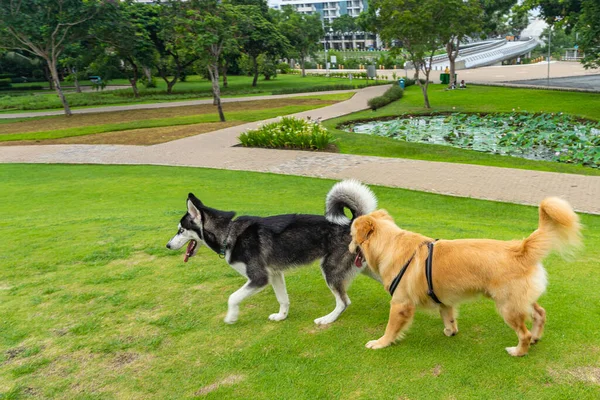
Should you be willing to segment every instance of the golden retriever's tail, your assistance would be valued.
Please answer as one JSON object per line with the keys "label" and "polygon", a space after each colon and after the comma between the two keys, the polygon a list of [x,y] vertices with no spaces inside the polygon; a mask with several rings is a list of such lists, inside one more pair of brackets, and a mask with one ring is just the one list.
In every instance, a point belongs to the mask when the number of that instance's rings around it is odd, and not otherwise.
{"label": "golden retriever's tail", "polygon": [[547,256],[550,252],[555,249],[559,251],[563,257],[570,255],[571,251],[581,246],[581,227],[578,216],[573,210],[569,203],[557,197],[549,197],[542,201],[539,208],[539,225],[538,229],[522,242],[522,251],[524,256],[530,259],[530,261],[537,263]]}

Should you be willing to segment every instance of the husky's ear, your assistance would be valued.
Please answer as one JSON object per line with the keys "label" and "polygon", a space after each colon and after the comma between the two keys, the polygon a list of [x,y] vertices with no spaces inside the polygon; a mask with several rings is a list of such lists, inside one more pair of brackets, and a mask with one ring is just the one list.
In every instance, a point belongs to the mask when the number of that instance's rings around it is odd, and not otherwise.
{"label": "husky's ear", "polygon": [[370,236],[375,229],[375,221],[369,216],[363,216],[358,218],[353,222],[352,229],[353,236],[355,241],[361,246]]}
{"label": "husky's ear", "polygon": [[371,216],[376,219],[380,219],[387,220],[393,222],[394,222],[394,220],[388,212],[384,209],[380,209],[371,213],[370,216]]}
{"label": "husky's ear", "polygon": [[196,207],[200,207],[204,205],[203,204],[201,200],[196,197],[193,193],[189,193],[188,196],[188,200],[192,201],[195,206],[196,204]]}
{"label": "husky's ear", "polygon": [[201,218],[201,214],[200,212],[192,200],[188,198],[187,203],[187,208],[188,212],[194,221],[195,220],[200,220]]}

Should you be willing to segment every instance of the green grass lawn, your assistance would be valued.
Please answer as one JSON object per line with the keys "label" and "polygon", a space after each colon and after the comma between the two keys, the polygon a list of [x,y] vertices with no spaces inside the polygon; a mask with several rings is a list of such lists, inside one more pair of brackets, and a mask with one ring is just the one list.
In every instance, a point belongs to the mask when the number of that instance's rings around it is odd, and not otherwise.
{"label": "green grass lawn", "polygon": [[436,112],[478,112],[487,113],[520,111],[529,112],[568,113],[579,117],[600,121],[600,94],[524,89],[478,86],[471,86],[466,90],[445,90],[446,85],[429,85],[429,95],[432,108],[428,110],[423,108],[423,97],[419,86],[410,86],[405,90],[403,98],[375,111],[364,111],[329,120],[324,123],[338,139],[338,145],[342,153],[369,155],[461,163],[590,175],[600,175],[600,170],[573,165],[550,162],[526,160],[521,158],[489,154],[446,146],[404,142],[388,138],[348,133],[334,128],[341,123],[358,119],[366,119],[407,114],[422,114]]}
{"label": "green grass lawn", "polygon": [[[201,397],[219,399],[597,399],[600,392],[597,379],[600,370],[599,299],[600,216],[582,215],[586,249],[570,264],[553,255],[544,262],[550,279],[549,292],[539,300],[549,315],[544,338],[523,358],[508,357],[503,347],[516,345],[516,334],[499,318],[490,300],[478,300],[461,306],[458,336],[445,338],[441,320],[435,313],[420,311],[404,342],[376,352],[364,348],[364,343],[381,335],[388,319],[389,297],[380,285],[365,277],[358,277],[349,291],[353,303],[337,322],[327,327],[316,327],[311,320],[330,312],[335,304],[316,264],[289,272],[286,277],[291,303],[289,319],[279,323],[266,320],[279,307],[270,287],[242,304],[239,322],[231,326],[223,323],[228,296],[246,281],[205,247],[185,265],[182,251],[170,252],[164,246],[174,233],[190,190],[210,206],[262,216],[285,212],[322,213],[324,198],[334,181],[264,174],[189,168],[129,166],[0,165],[0,190],[3,195],[0,237],[0,392],[5,399],[47,398],[64,399],[168,399]],[[527,237],[537,226],[537,208],[378,187],[373,187],[381,206],[387,208],[402,227],[440,238],[485,237],[508,239]]]}
{"label": "green grass lawn", "polygon": [[[111,132],[197,124],[213,124],[216,131],[221,126],[219,117],[214,106],[210,105],[194,106],[178,107],[153,110],[139,110],[121,111],[98,114],[81,114],[68,117],[63,115],[57,116],[0,120],[0,142],[7,142],[29,140],[43,140],[65,138]],[[353,92],[315,95],[283,99],[278,102],[255,101],[227,103],[223,104],[227,121],[235,123],[252,122],[305,111],[326,106],[338,101],[343,101],[353,96]]]}
{"label": "green grass lawn", "polygon": [[[73,93],[66,94],[67,99],[73,108],[77,108],[89,106],[102,106],[122,104],[137,104],[176,101],[189,99],[212,98],[211,82],[198,76],[189,76],[186,82],[180,82],[175,85],[171,95],[166,94],[166,84],[161,80],[157,80],[157,88],[151,89],[146,89],[140,84],[140,99],[134,98],[132,90],[128,88],[95,92]],[[222,88],[223,97],[249,96],[256,95],[268,95],[283,89],[295,89],[342,84],[358,87],[366,84],[365,81],[356,79],[349,81],[348,79],[313,76],[302,77],[298,75],[286,74],[280,74],[275,78],[268,81],[259,78],[257,87],[251,87],[252,77],[242,76],[230,76],[228,80],[229,84],[228,88]],[[25,110],[29,111],[49,109],[61,109],[62,105],[55,92],[48,91],[48,93],[13,96],[8,91],[4,95],[0,93],[0,111],[9,112],[21,111]],[[109,84],[126,84],[125,80],[110,81]]]}

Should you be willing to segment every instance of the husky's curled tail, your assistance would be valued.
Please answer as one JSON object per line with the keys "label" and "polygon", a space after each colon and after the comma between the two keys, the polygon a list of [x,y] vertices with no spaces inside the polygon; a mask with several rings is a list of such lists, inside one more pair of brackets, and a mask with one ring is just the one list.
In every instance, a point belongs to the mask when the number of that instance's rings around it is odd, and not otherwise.
{"label": "husky's curled tail", "polygon": [[571,251],[581,245],[581,226],[579,222],[579,218],[567,202],[557,197],[549,197],[542,201],[539,208],[539,226],[531,235],[522,242],[522,254],[528,259],[534,262],[539,262],[544,258],[554,249],[559,250],[563,256],[569,256]]}
{"label": "husky's curled tail", "polygon": [[[356,218],[374,211],[377,207],[377,200],[373,192],[366,186],[354,179],[339,182],[335,184],[326,196],[326,204],[325,215],[326,219],[333,223],[340,225],[349,225]],[[349,219],[344,212],[345,207],[349,209],[352,215],[352,219]]]}

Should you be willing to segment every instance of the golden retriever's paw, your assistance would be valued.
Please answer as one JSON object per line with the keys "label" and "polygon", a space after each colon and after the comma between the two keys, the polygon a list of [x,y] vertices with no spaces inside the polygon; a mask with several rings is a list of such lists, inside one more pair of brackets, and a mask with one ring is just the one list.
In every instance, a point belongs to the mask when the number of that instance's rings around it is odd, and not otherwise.
{"label": "golden retriever's paw", "polygon": [[517,357],[523,356],[527,354],[526,352],[520,352],[518,351],[518,347],[509,347],[505,348],[509,355]]}
{"label": "golden retriever's paw", "polygon": [[373,349],[379,349],[384,348],[389,346],[391,344],[386,344],[379,341],[381,340],[372,340],[368,342],[367,342],[365,346],[366,348]]}
{"label": "golden retriever's paw", "polygon": [[444,333],[447,337],[451,337],[454,336],[458,333],[458,329],[454,330],[446,328],[444,329]]}

